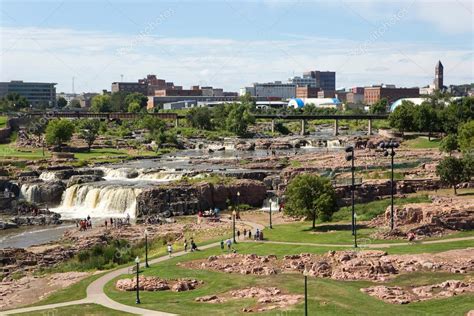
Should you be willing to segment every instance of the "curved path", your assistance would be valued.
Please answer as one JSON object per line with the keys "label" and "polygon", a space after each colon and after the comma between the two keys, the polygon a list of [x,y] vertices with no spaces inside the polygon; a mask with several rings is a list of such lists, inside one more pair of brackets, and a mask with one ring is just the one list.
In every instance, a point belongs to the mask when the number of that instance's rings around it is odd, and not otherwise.
{"label": "curved path", "polygon": [[[98,304],[111,309],[117,310],[140,315],[155,315],[164,316],[175,315],[169,313],[145,309],[133,306],[125,305],[112,300],[104,292],[104,286],[113,279],[123,274],[128,274],[130,270],[131,266],[114,270],[104,275],[91,283],[87,289],[87,295],[85,299],[78,300],[54,304],[22,308],[0,312],[0,315],[6,315],[50,309],[86,303],[93,304]],[[322,244],[299,242],[269,241],[258,241],[260,242],[272,244],[299,245],[329,247],[351,247],[354,245],[332,244]],[[474,240],[474,236],[470,237],[465,237],[418,242],[417,244],[434,244],[468,240]],[[404,246],[413,244],[408,242],[401,243],[392,243],[364,245],[364,247],[371,248],[382,248],[396,246]],[[251,226],[253,230],[262,230],[266,227],[258,223],[243,221],[239,221],[239,223]],[[164,256],[149,260],[149,264],[155,264],[169,260],[169,256]],[[216,242],[199,247],[203,250],[219,246],[220,242]],[[173,257],[179,257],[188,253],[181,251],[173,254]],[[244,242],[254,242],[250,240],[244,240]]]}

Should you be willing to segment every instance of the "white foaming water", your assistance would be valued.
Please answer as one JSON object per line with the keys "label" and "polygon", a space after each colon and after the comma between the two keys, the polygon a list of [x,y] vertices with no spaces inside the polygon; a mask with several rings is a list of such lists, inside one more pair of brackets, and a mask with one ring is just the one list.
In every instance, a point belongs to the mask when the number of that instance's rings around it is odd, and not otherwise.
{"label": "white foaming water", "polygon": [[41,200],[41,196],[40,195],[41,193],[39,189],[39,185],[34,183],[26,183],[21,185],[20,192],[20,199],[23,199],[29,202],[35,203],[36,202]]}
{"label": "white foaming water", "polygon": [[340,140],[328,140],[327,143],[327,148],[341,148],[342,146],[340,142]]}
{"label": "white foaming water", "polygon": [[95,217],[126,217],[128,213],[132,219],[136,217],[136,198],[143,189],[126,186],[117,186],[113,185],[99,186],[91,184],[77,184],[68,188],[63,195],[63,199],[61,205],[57,208],[51,210],[61,214],[63,218],[84,218],[88,216]]}
{"label": "white foaming water", "polygon": [[39,179],[43,180],[44,181],[49,181],[58,180],[57,176],[56,178],[56,173],[54,172],[49,171],[45,171],[40,174]]}
{"label": "white foaming water", "polygon": [[[270,211],[270,208],[272,213],[278,211],[279,209],[279,203],[275,200],[272,201],[270,206],[270,201],[269,199],[265,199],[263,203],[263,205],[261,209],[263,211]],[[271,205],[271,209],[270,207]]]}

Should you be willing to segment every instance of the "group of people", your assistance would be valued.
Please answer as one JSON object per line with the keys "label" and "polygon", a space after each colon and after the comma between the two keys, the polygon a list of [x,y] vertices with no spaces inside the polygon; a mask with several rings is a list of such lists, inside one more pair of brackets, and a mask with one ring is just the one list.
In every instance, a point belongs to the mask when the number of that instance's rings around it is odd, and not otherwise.
{"label": "group of people", "polygon": [[189,245],[187,239],[184,240],[184,250],[186,253],[190,245],[190,250],[191,252],[198,251],[198,249],[196,243],[194,241],[193,237],[191,237],[189,243]]}
{"label": "group of people", "polygon": [[[240,230],[237,230],[236,233],[237,239],[241,240],[240,239],[241,235],[244,238],[252,239],[252,231],[250,230],[244,229],[242,234]],[[254,235],[253,236],[254,240],[262,240],[264,239],[263,234],[263,232],[258,229],[257,229]]]}
{"label": "group of people", "polygon": [[[36,216],[40,214],[41,213],[40,209],[36,206],[34,205],[30,205],[22,204],[17,207],[17,211],[18,215],[29,215]],[[46,210],[49,211],[48,207],[46,205]]]}
{"label": "group of people", "polygon": [[130,223],[130,216],[128,213],[126,219],[118,218],[110,218],[108,221],[107,218],[104,222],[104,225],[107,230],[109,224],[110,222],[110,228],[119,228],[123,226],[124,225],[129,225]]}
{"label": "group of people", "polygon": [[79,231],[85,231],[92,228],[92,221],[90,216],[88,214],[87,218],[79,221],[76,220],[76,227],[79,228]]}

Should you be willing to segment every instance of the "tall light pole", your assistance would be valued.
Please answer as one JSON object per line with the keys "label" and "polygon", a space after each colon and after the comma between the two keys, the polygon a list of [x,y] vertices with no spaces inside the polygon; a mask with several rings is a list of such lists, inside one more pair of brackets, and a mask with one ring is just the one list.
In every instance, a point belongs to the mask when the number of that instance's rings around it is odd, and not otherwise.
{"label": "tall light pole", "polygon": [[307,295],[308,297],[307,288],[307,278],[308,272],[305,266],[305,269],[303,273],[304,277],[304,307],[305,311],[304,315],[307,316],[308,316],[308,304]]}
{"label": "tall light pole", "polygon": [[140,260],[138,256],[135,258],[136,268],[136,280],[137,278],[136,285],[136,304],[140,304],[139,289],[139,266]]}
{"label": "tall light pole", "polygon": [[355,227],[354,234],[354,248],[358,248],[357,239],[357,235],[356,224],[357,214],[355,214],[354,217],[354,223]]}
{"label": "tall light pole", "polygon": [[148,257],[148,231],[146,228],[144,232],[145,238],[145,267],[148,268],[149,268]]}
{"label": "tall light pole", "polygon": [[272,229],[272,200],[273,202],[272,198],[269,198],[269,228]]}
{"label": "tall light pole", "polygon": [[[390,155],[391,159],[391,202],[390,223],[390,230],[394,230],[394,159],[395,153],[394,149],[399,147],[399,143],[394,141],[391,139],[388,143],[382,142],[380,145],[381,148],[384,149],[384,156],[386,157]],[[390,149],[390,152],[387,150]]]}
{"label": "tall light pole", "polygon": [[355,192],[355,174],[354,159],[355,161],[354,152],[354,148],[353,146],[349,146],[345,148],[345,152],[347,153],[346,157],[346,161],[351,161],[351,172],[352,176],[351,189],[351,200],[352,209],[351,213],[352,225],[352,234],[354,235],[356,234],[355,229],[355,200],[354,196]]}
{"label": "tall light pole", "polygon": [[237,214],[235,210],[235,208],[232,213],[232,219],[233,235],[233,243],[236,243],[236,229],[235,225],[236,215]]}

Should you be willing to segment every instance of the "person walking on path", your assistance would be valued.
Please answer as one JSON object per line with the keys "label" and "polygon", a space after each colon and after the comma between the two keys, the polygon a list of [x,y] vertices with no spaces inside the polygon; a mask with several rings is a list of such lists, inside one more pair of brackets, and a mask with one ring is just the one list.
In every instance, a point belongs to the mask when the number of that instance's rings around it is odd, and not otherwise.
{"label": "person walking on path", "polygon": [[172,250],[173,252],[171,244],[168,244],[167,248],[168,254],[169,252],[169,257],[173,256],[172,255]]}
{"label": "person walking on path", "polygon": [[188,244],[186,238],[184,241],[184,252],[187,252]]}
{"label": "person walking on path", "polygon": [[238,231],[237,229],[237,239],[241,240],[240,239],[240,234],[241,234],[239,229]]}
{"label": "person walking on path", "polygon": [[232,242],[229,238],[226,242],[228,251],[230,251],[231,250]]}
{"label": "person walking on path", "polygon": [[221,250],[224,251],[224,242],[225,241],[221,240],[220,245]]}
{"label": "person walking on path", "polygon": [[247,231],[245,227],[243,233],[244,240],[247,235]]}
{"label": "person walking on path", "polygon": [[251,230],[249,228],[248,235],[249,240],[251,240],[252,236]]}

